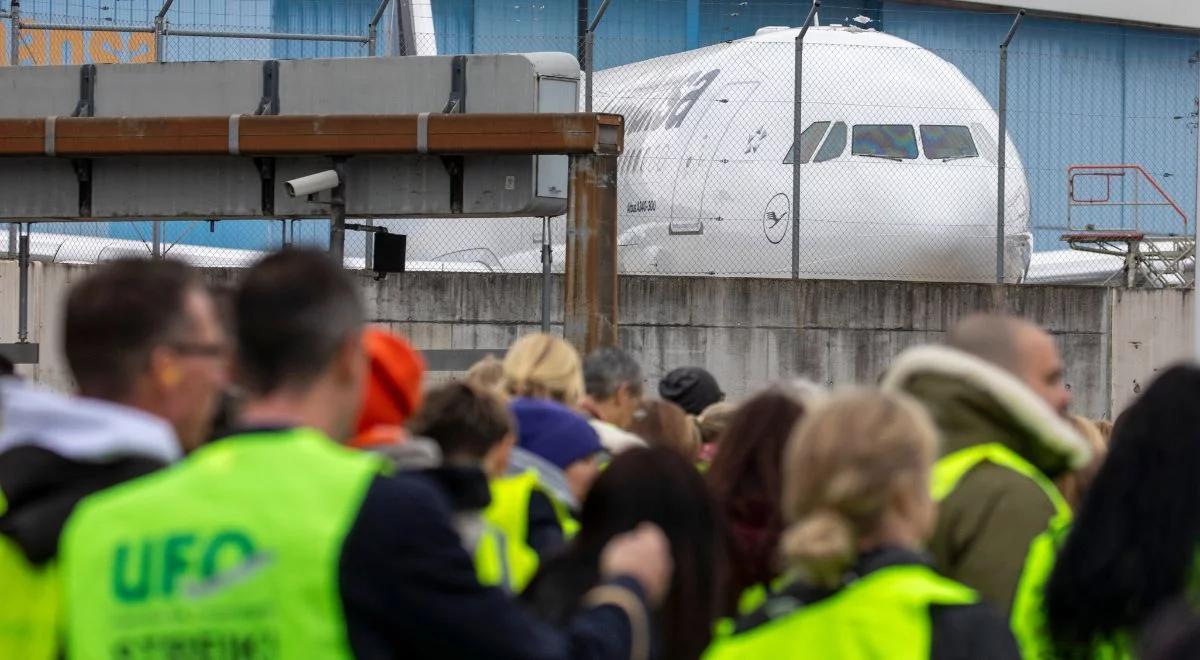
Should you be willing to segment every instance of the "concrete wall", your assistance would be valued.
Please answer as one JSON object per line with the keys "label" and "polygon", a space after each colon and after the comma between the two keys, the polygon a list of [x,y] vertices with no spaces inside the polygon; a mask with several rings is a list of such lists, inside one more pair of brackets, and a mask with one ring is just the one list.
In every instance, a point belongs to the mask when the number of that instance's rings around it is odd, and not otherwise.
{"label": "concrete wall", "polygon": [[[769,383],[798,375],[830,386],[874,382],[897,353],[912,345],[937,341],[958,318],[977,310],[1006,309],[1034,320],[1052,331],[1062,350],[1077,412],[1103,418],[1127,404],[1163,366],[1187,356],[1191,342],[1191,293],[1179,291],[1131,291],[1075,287],[1012,286],[1003,288],[981,285],[697,278],[624,277],[621,282],[621,344],[639,356],[651,385],[673,366],[700,365],[711,370],[732,398]],[[423,349],[504,348],[521,334],[539,329],[541,280],[535,275],[412,273],[378,282],[364,274],[359,279],[370,319],[404,333]],[[24,372],[54,387],[69,387],[70,379],[61,359],[59,329],[62,291],[90,267],[35,264],[32,274],[31,340],[43,342],[43,363]],[[16,340],[16,267],[11,261],[0,264],[0,341]],[[561,279],[552,280],[552,321],[555,332],[561,332]],[[209,271],[213,281],[234,282],[238,271]]]}
{"label": "concrete wall", "polygon": [[[975,311],[1004,307],[1037,321],[1053,332],[1062,349],[1077,410],[1096,416],[1108,416],[1112,402],[1110,346],[1113,300],[1110,290],[1072,287],[1010,287],[1001,290],[979,285],[696,278],[623,277],[621,292],[621,344],[639,357],[650,384],[677,365],[701,365],[713,372],[731,398],[795,375],[833,386],[875,382],[896,354],[909,346],[937,341],[958,318]],[[501,276],[409,274],[401,280],[367,284],[373,318],[405,334],[423,348],[502,348],[525,331],[536,330],[540,317],[538,276]],[[1131,357],[1126,371],[1143,378],[1156,367]],[[1179,292],[1155,292],[1158,306],[1181,305]],[[551,300],[562,300],[558,280]],[[1140,299],[1141,292],[1125,293],[1125,299]],[[556,310],[552,318],[558,331],[560,318]]]}

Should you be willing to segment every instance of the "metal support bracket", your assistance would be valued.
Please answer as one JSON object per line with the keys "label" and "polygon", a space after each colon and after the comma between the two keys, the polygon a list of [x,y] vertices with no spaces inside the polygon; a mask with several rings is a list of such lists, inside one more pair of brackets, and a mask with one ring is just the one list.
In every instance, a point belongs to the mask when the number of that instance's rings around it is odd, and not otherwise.
{"label": "metal support bracket", "polygon": [[280,111],[279,92],[279,77],[280,65],[278,60],[268,60],[263,63],[263,75],[262,96],[254,113],[256,115],[278,115]]}
{"label": "metal support bracket", "polygon": [[[254,114],[259,116],[266,115],[278,115],[280,110],[279,77],[280,65],[277,60],[269,60],[263,63],[262,95],[256,108]],[[254,163],[259,174],[261,182],[261,204],[264,215],[273,215],[275,210],[275,190],[276,162],[274,158],[266,157],[254,158]]]}
{"label": "metal support bracket", "polygon": [[452,65],[451,91],[442,113],[465,113],[466,95],[466,56],[453,56]]}
{"label": "metal support bracket", "polygon": [[[452,67],[451,91],[442,112],[448,114],[458,114],[465,113],[466,95],[466,57],[461,55],[453,58]],[[464,202],[464,158],[460,156],[443,156],[441,160],[446,171],[450,178],[450,207],[452,213],[462,213]]]}
{"label": "metal support bracket", "polygon": [[[87,64],[80,67],[80,92],[78,101],[72,113],[72,117],[95,117],[95,102],[96,68],[95,64]],[[90,217],[92,202],[92,159],[72,159],[71,163],[77,179],[78,201],[79,212],[81,217]]]}
{"label": "metal support bracket", "polygon": [[96,64],[85,64],[80,67],[80,90],[79,99],[75,108],[72,113],[72,117],[93,117],[95,113]]}
{"label": "metal support bracket", "polygon": [[254,163],[259,174],[262,188],[261,193],[261,202],[263,214],[269,216],[274,215],[275,211],[275,187],[276,163],[274,158],[254,158]]}

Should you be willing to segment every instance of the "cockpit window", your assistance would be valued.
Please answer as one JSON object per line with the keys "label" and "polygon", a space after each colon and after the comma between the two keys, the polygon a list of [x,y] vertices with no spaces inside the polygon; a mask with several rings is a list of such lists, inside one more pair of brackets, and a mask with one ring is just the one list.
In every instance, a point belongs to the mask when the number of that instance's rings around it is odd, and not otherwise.
{"label": "cockpit window", "polygon": [[853,129],[852,148],[852,155],[895,159],[916,159],[918,155],[915,131],[912,125],[855,125]]}
{"label": "cockpit window", "polygon": [[975,141],[979,148],[980,155],[989,162],[995,163],[997,155],[997,144],[985,128],[980,123],[972,123],[971,128]]}
{"label": "cockpit window", "polygon": [[[801,163],[808,163],[830,124],[827,120],[811,123],[801,134]],[[792,164],[794,156],[794,144],[785,157],[784,164]]]}
{"label": "cockpit window", "polygon": [[926,158],[946,160],[975,157],[979,155],[972,137],[970,129],[965,126],[941,125],[920,125],[921,137],[923,150]]}
{"label": "cockpit window", "polygon": [[835,122],[832,127],[826,139],[814,157],[814,162],[823,162],[831,160],[841,156],[845,149],[847,141],[847,125],[843,122]]}

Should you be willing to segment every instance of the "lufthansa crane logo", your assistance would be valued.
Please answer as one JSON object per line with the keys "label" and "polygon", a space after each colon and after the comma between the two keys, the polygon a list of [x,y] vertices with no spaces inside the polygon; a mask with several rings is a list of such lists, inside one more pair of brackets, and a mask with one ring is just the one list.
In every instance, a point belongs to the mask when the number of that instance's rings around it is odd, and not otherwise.
{"label": "lufthansa crane logo", "polygon": [[791,216],[790,201],[788,195],[779,192],[770,199],[764,210],[763,217],[763,226],[765,235],[768,241],[773,244],[778,244],[786,237]]}

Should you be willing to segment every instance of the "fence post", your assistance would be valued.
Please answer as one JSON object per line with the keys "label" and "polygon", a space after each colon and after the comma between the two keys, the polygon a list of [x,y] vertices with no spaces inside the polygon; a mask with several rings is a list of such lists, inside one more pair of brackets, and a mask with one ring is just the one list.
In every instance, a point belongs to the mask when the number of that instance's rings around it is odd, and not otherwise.
{"label": "fence post", "polygon": [[345,158],[338,157],[334,159],[334,168],[338,176],[338,185],[332,190],[330,206],[329,252],[331,257],[339,267],[344,267],[346,196],[347,185],[344,164]]}
{"label": "fence post", "polygon": [[154,35],[155,61],[161,64],[164,60],[164,43],[163,26],[164,20],[160,17],[156,16],[154,19]]}
{"label": "fence post", "polygon": [[20,26],[21,16],[19,0],[11,0],[9,13],[10,23],[10,65],[15,66],[19,66],[20,62],[20,34],[21,30]]}
{"label": "fence post", "polygon": [[[10,66],[20,66],[20,19],[20,0],[11,0],[9,13],[10,25]],[[10,223],[8,229],[8,258],[16,258],[18,254],[19,229],[17,223]]]}
{"label": "fence post", "polygon": [[[153,20],[154,34],[155,62],[160,63],[165,62],[165,37],[164,33],[165,17],[174,0],[165,0]],[[158,220],[153,220],[151,229],[152,239],[151,254],[154,259],[162,258],[162,222]]]}
{"label": "fence post", "polygon": [[550,218],[546,215],[542,220],[542,280],[541,303],[541,332],[548,334],[551,326],[550,296],[552,261],[552,239],[550,227]]}
{"label": "fence post", "polygon": [[603,0],[597,11],[596,15],[588,25],[584,37],[584,52],[585,92],[585,112],[592,112],[593,102],[594,45],[595,31],[612,0]]}
{"label": "fence post", "polygon": [[378,25],[391,0],[381,0],[374,13],[368,27],[368,56],[374,57],[377,51]]}
{"label": "fence post", "polygon": [[[18,333],[18,341],[25,344],[28,339],[28,274],[30,262],[30,236],[32,224],[26,224],[23,232],[20,231],[18,263],[19,270]],[[15,223],[13,227],[19,227]]]}
{"label": "fence post", "polygon": [[996,284],[1003,284],[1005,280],[1005,232],[1006,194],[1005,187],[1006,181],[1007,105],[1007,74],[1008,48],[1025,13],[1023,9],[1018,11],[1008,32],[1000,46],[1000,60],[998,116],[997,203],[996,254]]}
{"label": "fence post", "polygon": [[800,175],[801,152],[803,68],[803,40],[821,4],[820,0],[814,0],[795,40],[794,89],[792,190],[792,241],[791,270],[792,279],[799,279],[799,224],[801,184]]}
{"label": "fence post", "polygon": [[174,0],[164,0],[155,16],[154,23],[155,61],[160,63],[165,62],[165,30],[166,16],[173,4]]}
{"label": "fence post", "polygon": [[1200,288],[1200,278],[1196,278],[1200,270],[1197,266],[1200,261],[1197,257],[1200,252],[1200,53],[1197,53],[1197,71],[1196,82],[1197,96],[1196,155],[1196,186],[1194,190],[1193,243],[1193,288],[1192,292],[1194,357],[1200,360],[1200,298],[1196,295]]}

